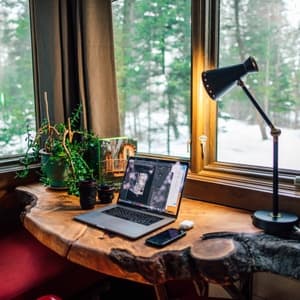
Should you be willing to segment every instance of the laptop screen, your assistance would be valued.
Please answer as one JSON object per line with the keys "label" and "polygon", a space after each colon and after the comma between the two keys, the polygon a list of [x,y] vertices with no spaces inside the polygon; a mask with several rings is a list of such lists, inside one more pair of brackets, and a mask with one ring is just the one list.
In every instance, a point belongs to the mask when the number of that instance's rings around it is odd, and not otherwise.
{"label": "laptop screen", "polygon": [[119,203],[136,206],[156,212],[164,213],[176,216],[178,212],[183,189],[188,167],[188,163],[182,162],[148,158],[134,157],[129,157],[123,180],[120,189],[118,204]]}

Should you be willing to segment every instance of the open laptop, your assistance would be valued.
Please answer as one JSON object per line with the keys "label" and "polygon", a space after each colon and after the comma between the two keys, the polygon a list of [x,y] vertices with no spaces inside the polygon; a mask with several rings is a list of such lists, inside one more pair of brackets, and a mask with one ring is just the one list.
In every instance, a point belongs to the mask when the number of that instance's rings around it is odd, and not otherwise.
{"label": "open laptop", "polygon": [[121,185],[118,199],[116,204],[111,204],[99,209],[90,212],[75,216],[75,220],[106,230],[125,236],[131,239],[136,239],[150,232],[162,227],[175,221],[178,215],[184,184],[188,169],[188,163],[172,160],[165,160],[153,158],[131,157],[128,160],[127,165]]}

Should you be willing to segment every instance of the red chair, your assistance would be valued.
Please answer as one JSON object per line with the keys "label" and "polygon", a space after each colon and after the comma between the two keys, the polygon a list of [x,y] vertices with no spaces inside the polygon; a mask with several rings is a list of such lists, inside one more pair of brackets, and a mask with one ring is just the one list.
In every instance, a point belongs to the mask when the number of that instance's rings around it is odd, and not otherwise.
{"label": "red chair", "polygon": [[0,300],[14,299],[17,300],[37,299],[43,295],[48,295],[46,299],[52,300],[71,296],[103,279],[102,275],[96,272],[72,263],[50,250],[39,242],[29,233],[22,227],[20,227],[10,232],[6,232],[0,235]]}

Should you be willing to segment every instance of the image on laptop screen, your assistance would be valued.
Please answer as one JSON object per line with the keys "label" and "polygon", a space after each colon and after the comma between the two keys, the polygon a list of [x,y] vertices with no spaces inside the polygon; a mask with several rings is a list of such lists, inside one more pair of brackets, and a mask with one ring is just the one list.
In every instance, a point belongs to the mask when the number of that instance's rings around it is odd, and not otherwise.
{"label": "image on laptop screen", "polygon": [[180,199],[188,166],[189,165],[178,162],[163,160],[156,160],[144,158],[129,158],[128,163],[119,195],[119,203],[132,205],[147,208],[153,211],[161,212],[173,215],[177,215],[179,207]]}

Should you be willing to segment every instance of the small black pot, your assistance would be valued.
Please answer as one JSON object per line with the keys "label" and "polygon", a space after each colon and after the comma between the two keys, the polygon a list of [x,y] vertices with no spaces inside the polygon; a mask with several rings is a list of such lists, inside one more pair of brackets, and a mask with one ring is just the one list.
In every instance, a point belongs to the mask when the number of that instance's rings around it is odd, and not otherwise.
{"label": "small black pot", "polygon": [[98,200],[99,200],[101,204],[111,203],[114,197],[114,188],[108,185],[100,185],[98,188]]}
{"label": "small black pot", "polygon": [[80,203],[82,209],[90,209],[94,208],[96,202],[97,190],[97,184],[95,180],[84,180],[79,183]]}

